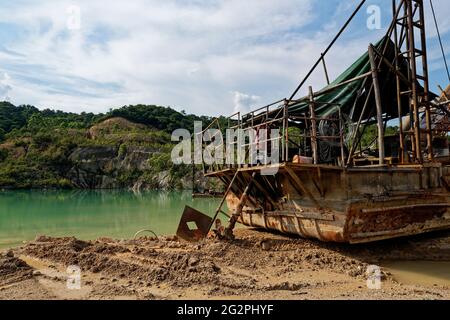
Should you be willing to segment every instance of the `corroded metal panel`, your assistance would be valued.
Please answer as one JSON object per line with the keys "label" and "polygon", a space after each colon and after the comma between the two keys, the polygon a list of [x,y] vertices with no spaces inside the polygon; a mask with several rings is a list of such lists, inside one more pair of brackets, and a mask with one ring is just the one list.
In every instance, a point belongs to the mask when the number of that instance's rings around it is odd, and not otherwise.
{"label": "corroded metal panel", "polygon": [[202,239],[206,238],[210,229],[212,222],[211,218],[196,210],[190,207],[186,206],[179,225],[177,232],[177,236],[187,241],[198,241]]}
{"label": "corroded metal panel", "polygon": [[[245,225],[325,241],[354,243],[367,242],[411,235],[444,229],[450,229],[450,194],[441,182],[443,173],[450,173],[450,171],[436,166],[423,167],[415,166],[399,169],[380,170],[380,168],[365,168],[361,170],[329,170],[321,173],[321,181],[313,180],[311,173],[297,166],[290,168],[297,173],[303,189],[294,188],[293,183],[287,174],[281,169],[279,173],[283,182],[280,191],[282,195],[275,210],[265,210],[252,204],[246,204],[239,221]],[[228,207],[232,212],[240,199],[231,193],[227,199]],[[316,206],[311,196],[320,202],[320,208]],[[321,185],[325,186],[325,192],[321,193]],[[258,203],[258,199],[254,198],[252,203]],[[310,191],[302,194],[305,188]]]}

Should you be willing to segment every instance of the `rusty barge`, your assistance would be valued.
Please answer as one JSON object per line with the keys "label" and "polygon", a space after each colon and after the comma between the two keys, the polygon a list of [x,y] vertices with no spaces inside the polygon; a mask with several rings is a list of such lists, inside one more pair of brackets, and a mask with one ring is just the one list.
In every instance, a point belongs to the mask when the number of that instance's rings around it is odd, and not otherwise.
{"label": "rusty barge", "polygon": [[[224,214],[229,218],[229,225],[222,230],[223,236],[232,237],[233,229],[238,222],[248,226],[332,242],[361,243],[413,235],[438,230],[450,229],[450,161],[448,133],[450,129],[450,90],[441,90],[441,94],[432,94],[429,87],[424,0],[392,0],[393,18],[385,37],[368,49],[356,62],[334,81],[330,82],[325,60],[327,53],[363,5],[363,1],[289,99],[285,99],[247,114],[237,113],[228,119],[229,127],[247,130],[281,128],[279,139],[281,159],[279,164],[264,163],[235,165],[204,165],[205,175],[221,179],[227,190],[213,220],[204,219],[196,225],[207,231],[217,222],[217,215]],[[323,67],[327,86],[316,92],[309,86],[308,95],[302,98],[295,98],[318,66]],[[261,170],[276,166],[277,174],[264,176]],[[373,141],[365,141],[369,130],[375,132]],[[209,126],[222,130],[218,120]],[[396,127],[395,132],[387,133],[393,123]]]}

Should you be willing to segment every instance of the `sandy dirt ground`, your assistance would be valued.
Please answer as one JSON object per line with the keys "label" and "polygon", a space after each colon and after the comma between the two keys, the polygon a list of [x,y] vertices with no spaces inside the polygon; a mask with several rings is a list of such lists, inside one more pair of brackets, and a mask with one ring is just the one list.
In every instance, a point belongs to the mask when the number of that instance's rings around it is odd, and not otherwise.
{"label": "sandy dirt ground", "polygon": [[[0,299],[252,299],[281,299],[286,300],[329,299],[450,299],[450,289],[447,284],[439,282],[428,285],[415,285],[400,283],[388,272],[382,268],[382,285],[380,290],[370,290],[367,286],[366,270],[369,265],[381,265],[388,261],[418,260],[437,261],[450,261],[450,232],[400,239],[379,243],[353,246],[321,243],[317,241],[292,238],[249,229],[236,230],[237,239],[231,243],[212,239],[196,244],[179,241],[175,237],[153,238],[143,238],[135,240],[116,240],[103,238],[92,241],[83,241],[72,238],[52,238],[43,236],[37,237],[35,241],[17,249],[4,251],[0,255]],[[81,269],[81,288],[68,289],[68,278],[73,280],[78,274],[67,274],[67,266],[76,265]]]}

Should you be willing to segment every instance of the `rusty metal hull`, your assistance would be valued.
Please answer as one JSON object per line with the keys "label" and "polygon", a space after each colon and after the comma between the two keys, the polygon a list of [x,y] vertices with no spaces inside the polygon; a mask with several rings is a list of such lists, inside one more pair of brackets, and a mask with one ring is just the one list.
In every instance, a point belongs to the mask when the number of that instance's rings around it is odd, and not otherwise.
{"label": "rusty metal hull", "polygon": [[[427,166],[377,167],[368,167],[352,169],[344,169],[335,167],[287,164],[280,167],[278,174],[270,178],[271,184],[268,177],[259,176],[258,188],[253,192],[240,217],[240,222],[245,225],[329,242],[362,243],[413,235],[450,228],[450,195],[447,180],[450,175],[450,168],[434,162]],[[239,187],[227,196],[228,212],[233,213],[240,198]],[[226,181],[236,173],[227,171],[214,174]],[[260,168],[242,169],[241,181],[252,172]],[[271,192],[264,190],[269,184]]]}

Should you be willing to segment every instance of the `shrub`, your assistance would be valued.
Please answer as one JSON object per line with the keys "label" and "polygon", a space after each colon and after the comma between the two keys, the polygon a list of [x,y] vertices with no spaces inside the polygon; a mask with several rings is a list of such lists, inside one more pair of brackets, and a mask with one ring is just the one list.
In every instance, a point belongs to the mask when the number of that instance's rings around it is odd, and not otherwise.
{"label": "shrub", "polygon": [[0,149],[0,162],[3,162],[8,156],[8,151],[5,149]]}
{"label": "shrub", "polygon": [[121,159],[122,158],[126,155],[127,151],[127,146],[125,144],[121,144],[118,151],[118,155]]}
{"label": "shrub", "polygon": [[49,134],[45,133],[37,133],[33,138],[33,146],[38,149],[44,149],[48,147],[54,142],[54,138]]}

